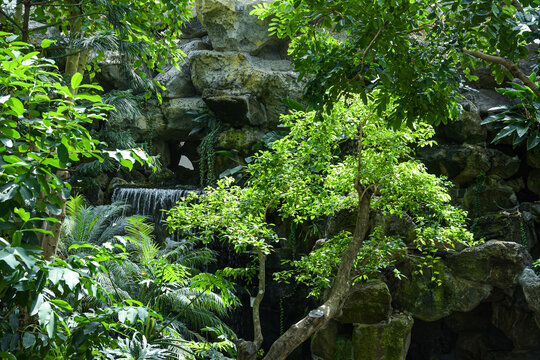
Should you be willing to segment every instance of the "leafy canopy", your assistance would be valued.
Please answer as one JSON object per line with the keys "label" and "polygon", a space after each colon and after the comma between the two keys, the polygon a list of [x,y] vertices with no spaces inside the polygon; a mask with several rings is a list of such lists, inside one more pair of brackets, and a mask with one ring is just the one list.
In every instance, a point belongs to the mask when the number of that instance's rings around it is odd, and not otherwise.
{"label": "leafy canopy", "polygon": [[[105,120],[105,113],[111,107],[101,103],[101,97],[81,90],[100,90],[98,86],[81,84],[83,75],[77,74],[71,79],[71,88],[63,84],[50,61],[38,58],[39,52],[30,51],[29,45],[15,40],[15,36],[5,33],[0,34],[0,156],[0,232],[11,237],[14,246],[20,245],[22,241],[36,244],[35,232],[43,232],[42,221],[56,222],[49,214],[57,215],[61,213],[62,201],[69,198],[70,185],[58,175],[58,170],[65,170],[83,158],[95,158],[102,162],[104,157],[110,157],[129,169],[137,162],[141,164],[151,162],[146,153],[140,149],[124,150],[104,150],[98,140],[92,138],[87,126],[96,120]],[[81,89],[76,95],[72,89]]]}
{"label": "leafy canopy", "polygon": [[[338,0],[332,1],[304,0],[278,0],[274,2],[259,4],[252,13],[263,18],[272,17],[270,32],[278,36],[291,38],[289,53],[300,78],[306,78],[305,99],[316,109],[330,109],[342,95],[359,94],[366,104],[368,92],[379,88],[375,102],[379,116],[389,107],[393,98],[398,102],[389,116],[390,123],[397,128],[402,121],[410,124],[419,119],[434,124],[443,123],[456,116],[459,108],[456,103],[460,86],[459,69],[469,74],[471,69],[486,59],[485,54],[502,56],[511,63],[530,54],[525,46],[539,40],[539,9],[533,0],[513,1],[463,0],[450,2],[421,0],[407,1],[386,0],[368,1]],[[496,80],[501,82],[508,72],[497,58],[492,67]]]}
{"label": "leafy canopy", "polygon": [[[216,188],[207,188],[204,194],[180,203],[170,211],[167,220],[171,228],[184,230],[184,235],[204,241],[226,241],[232,243],[238,252],[269,252],[278,237],[276,226],[269,222],[269,214],[277,214],[282,219],[290,219],[299,223],[306,223],[358,205],[358,197],[354,185],[358,170],[358,151],[361,151],[360,180],[364,188],[371,187],[376,191],[370,209],[385,216],[410,216],[416,227],[416,239],[414,243],[425,256],[433,260],[436,247],[472,243],[472,235],[465,228],[466,213],[450,205],[450,197],[447,192],[448,183],[428,173],[423,165],[413,158],[413,146],[432,145],[433,128],[425,123],[416,123],[411,130],[403,125],[397,130],[388,129],[383,118],[375,115],[374,105],[365,107],[358,98],[337,102],[329,114],[294,111],[282,118],[285,126],[290,127],[290,133],[283,138],[272,143],[272,149],[256,154],[246,170],[250,177],[244,188],[237,187],[231,178],[220,180]],[[351,239],[351,234],[343,233],[328,240],[322,251],[314,251],[297,261],[292,262],[293,270],[277,275],[283,280],[294,278],[311,286],[315,295],[329,286],[339,261],[339,255]],[[367,242],[359,256],[357,270],[363,278],[391,264],[399,258],[397,250],[404,247],[404,239],[390,237],[373,228],[371,242]],[[226,268],[225,273],[233,276],[254,274],[254,269],[233,270]],[[363,137],[358,139],[358,126],[363,123]],[[362,145],[356,150],[360,140]]]}

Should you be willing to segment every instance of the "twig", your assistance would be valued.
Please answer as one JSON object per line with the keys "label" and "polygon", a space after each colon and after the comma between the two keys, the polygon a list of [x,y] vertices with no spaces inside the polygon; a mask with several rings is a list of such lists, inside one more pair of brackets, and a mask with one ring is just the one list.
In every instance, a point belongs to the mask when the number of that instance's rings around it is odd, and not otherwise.
{"label": "twig", "polygon": [[474,51],[463,49],[463,52],[468,55],[481,59],[488,62],[501,65],[505,67],[514,77],[519,79],[528,87],[533,91],[536,96],[540,98],[540,93],[536,84],[525,75],[518,67],[515,63],[505,58],[497,56],[486,54],[482,52],[478,51]]}
{"label": "twig", "polygon": [[372,47],[376,40],[380,35],[382,31],[387,24],[389,22],[385,21],[382,27],[378,30],[376,34],[365,49],[364,50],[362,56],[361,68],[359,72],[351,79],[350,79],[345,76],[346,80],[351,82],[355,80],[363,71],[365,62],[365,57],[370,48]]}
{"label": "twig", "polygon": [[8,21],[16,27],[18,28],[22,35],[23,31],[24,32],[22,27],[14,20],[2,10],[1,6],[0,9],[0,14],[4,16]]}

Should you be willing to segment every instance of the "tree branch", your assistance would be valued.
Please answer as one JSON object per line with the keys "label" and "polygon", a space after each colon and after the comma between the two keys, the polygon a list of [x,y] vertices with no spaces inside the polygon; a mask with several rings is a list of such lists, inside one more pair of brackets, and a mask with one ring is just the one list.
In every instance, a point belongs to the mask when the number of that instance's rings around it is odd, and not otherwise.
{"label": "tree branch", "polygon": [[349,79],[345,76],[347,80],[351,82],[353,81],[363,72],[365,60],[365,57],[370,48],[371,48],[377,39],[380,35],[382,31],[387,24],[389,22],[385,21],[382,26],[377,32],[368,45],[364,50],[362,55],[361,68],[359,72],[351,79]]}
{"label": "tree branch", "polygon": [[478,51],[474,51],[463,49],[463,52],[468,55],[481,59],[488,62],[501,65],[505,67],[514,77],[519,79],[528,87],[533,91],[536,96],[540,98],[540,93],[536,84],[525,75],[514,62],[502,57],[486,54],[482,52]]}
{"label": "tree branch", "polygon": [[68,17],[64,19],[59,21],[34,28],[29,31],[29,33],[33,33],[33,32],[37,31],[61,24],[66,21],[74,19],[81,17],[83,17],[95,15],[105,15],[105,13],[101,12],[92,12],[94,13],[82,14]]}
{"label": "tree branch", "polygon": [[22,27],[14,20],[8,15],[4,12],[2,8],[0,6],[0,15],[2,15],[4,17],[21,32],[21,35],[24,32]]}
{"label": "tree branch", "polygon": [[524,9],[523,8],[519,2],[520,1],[514,0],[511,1],[512,4],[517,10],[518,11],[522,13],[524,13]]}

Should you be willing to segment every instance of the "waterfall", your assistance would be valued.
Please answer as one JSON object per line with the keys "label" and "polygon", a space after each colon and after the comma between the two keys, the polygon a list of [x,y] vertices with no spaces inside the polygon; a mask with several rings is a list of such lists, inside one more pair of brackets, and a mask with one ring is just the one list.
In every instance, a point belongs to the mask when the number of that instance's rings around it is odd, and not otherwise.
{"label": "waterfall", "polygon": [[162,210],[169,210],[176,205],[178,201],[184,198],[191,192],[200,192],[196,190],[176,189],[172,189],[132,187],[118,187],[114,189],[111,200],[114,202],[122,202],[131,205],[132,214],[145,216],[154,223],[156,234],[160,237],[165,234],[166,227],[164,223],[166,216],[166,211]]}

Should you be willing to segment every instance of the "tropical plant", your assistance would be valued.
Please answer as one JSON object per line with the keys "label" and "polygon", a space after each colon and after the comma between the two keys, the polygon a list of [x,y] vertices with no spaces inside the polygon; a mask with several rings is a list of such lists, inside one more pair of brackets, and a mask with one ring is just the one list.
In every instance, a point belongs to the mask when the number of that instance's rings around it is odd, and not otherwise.
{"label": "tropical plant", "polygon": [[[12,246],[4,239],[0,237],[0,319],[0,333],[0,357],[10,359],[85,359],[89,358],[104,359],[103,355],[107,350],[121,349],[125,338],[136,337],[145,329],[146,324],[165,325],[161,316],[152,310],[135,301],[117,303],[105,308],[94,307],[88,309],[88,302],[109,302],[111,297],[95,279],[97,275],[106,271],[105,264],[112,261],[123,261],[126,257],[120,246],[93,247],[89,245],[74,245],[75,248],[82,246],[92,250],[83,257],[72,255],[63,260],[57,258],[55,262],[45,261],[38,251],[22,247]],[[163,336],[167,336],[167,329],[163,328]]]}
{"label": "tropical plant", "polygon": [[[514,148],[526,140],[526,146],[527,150],[535,149],[540,143],[540,98],[530,88],[514,82],[510,82],[510,87],[495,89],[500,93],[512,99],[517,104],[510,106],[503,106],[490,109],[492,111],[499,111],[499,112],[486,118],[481,124],[488,124],[492,123],[499,130],[492,142],[498,142],[509,136],[512,136],[512,143]],[[538,83],[535,72],[529,78],[534,83]]]}
{"label": "tropical plant", "polygon": [[[127,65],[125,75],[131,77],[133,83],[148,86],[146,74],[141,66],[144,62],[147,68],[154,69],[163,65],[168,61],[177,67],[182,53],[175,46],[174,41],[180,37],[181,26],[191,15],[188,1],[174,2],[168,0],[156,1],[85,1],[66,0],[51,2],[17,1],[14,9],[9,7],[14,2],[3,0],[0,4],[0,18],[5,29],[18,34],[23,42],[28,42],[31,34],[45,31],[50,28],[57,28],[63,33],[56,50],[64,50],[64,56],[67,58],[65,72],[70,78],[76,73],[83,74],[87,69],[88,57],[92,49],[98,54],[92,59],[94,70],[98,70],[98,61],[102,60],[106,51],[113,51],[122,56],[122,64]],[[41,24],[31,28],[29,19]]]}
{"label": "tropical plant", "polygon": [[[215,254],[206,248],[195,249],[185,243],[169,244],[168,252],[163,252],[158,259],[159,246],[153,241],[153,225],[147,223],[144,217],[137,216],[125,217],[126,206],[117,204],[93,207],[85,205],[79,195],[67,202],[67,217],[63,224],[61,242],[61,249],[68,249],[65,254],[83,254],[109,241],[119,244],[129,250],[130,256],[118,261],[110,261],[101,265],[108,271],[97,274],[97,282],[111,294],[110,300],[94,302],[93,307],[111,306],[117,303],[131,303],[144,304],[162,316],[166,324],[168,336],[163,340],[163,330],[151,325],[141,336],[131,338],[119,343],[120,348],[111,350],[111,356],[127,349],[131,352],[139,351],[148,355],[155,353],[158,357],[166,354],[163,350],[169,348],[170,352],[190,358],[195,349],[202,354],[203,348],[212,353],[215,348],[212,340],[206,345],[199,344],[209,342],[202,330],[208,327],[222,330],[220,334],[230,339],[235,336],[220,318],[226,317],[230,306],[236,301],[223,281],[222,289],[226,292],[223,297],[206,289],[206,278],[216,278],[208,274],[199,274],[195,266],[214,260]],[[226,349],[232,351],[232,344],[229,340],[216,343],[220,350]],[[81,246],[90,243],[91,247]]]}
{"label": "tropical plant", "polygon": [[[128,220],[124,215],[128,210],[129,206],[119,202],[108,205],[99,206],[95,207],[86,205],[81,195],[78,195],[69,199],[66,204],[66,217],[62,223],[59,246],[60,254],[68,255],[68,249],[73,245],[89,244],[100,245],[111,240],[116,236],[125,234]],[[79,248],[78,251],[84,251],[84,248]]]}
{"label": "tropical plant", "polygon": [[69,198],[70,186],[63,175],[69,173],[69,167],[86,158],[98,159],[109,158],[130,169],[135,162],[148,163],[150,159],[141,149],[125,150],[104,150],[99,141],[92,138],[87,128],[93,120],[103,120],[105,112],[112,108],[100,102],[98,94],[82,93],[75,94],[72,90],[78,89],[99,90],[97,86],[81,84],[82,74],[72,76],[70,86],[62,84],[60,76],[54,72],[56,68],[47,60],[38,58],[39,53],[32,50],[27,44],[17,41],[15,36],[0,32],[0,152],[2,156],[0,176],[0,233],[10,238],[13,245],[29,244],[36,245],[39,239],[36,234],[42,234],[41,241],[46,259],[55,254],[59,235],[59,222],[63,219],[65,202]]}
{"label": "tropical plant", "polygon": [[[380,270],[392,266],[404,249],[403,239],[388,236],[369,226],[372,214],[410,216],[416,224],[417,237],[414,244],[428,266],[437,261],[437,252],[440,247],[452,248],[458,244],[472,245],[472,234],[466,230],[466,213],[450,205],[450,197],[447,192],[449,183],[428,173],[423,165],[413,158],[413,147],[432,145],[433,128],[425,123],[416,123],[412,130],[403,125],[395,130],[388,129],[384,119],[376,115],[376,102],[363,107],[359,98],[352,98],[335,103],[331,113],[293,111],[282,118],[285,126],[290,128],[289,134],[272,143],[272,149],[257,153],[245,170],[250,176],[245,187],[235,186],[232,178],[220,180],[216,188],[209,188],[201,195],[193,194],[170,211],[167,220],[172,228],[181,230],[184,234],[203,242],[220,241],[230,242],[238,252],[246,252],[259,261],[253,269],[223,269],[218,273],[233,276],[250,276],[258,272],[258,292],[253,304],[254,342],[238,344],[239,359],[253,359],[264,340],[258,311],[265,292],[266,257],[278,239],[275,227],[269,221],[269,213],[299,223],[308,223],[346,208],[359,208],[355,234],[342,233],[332,238],[319,250],[291,263],[295,267],[279,276],[286,280],[295,279],[313,286],[313,295],[327,289],[329,295],[323,305],[289,329],[271,347],[264,359],[282,359],[327,321],[338,315],[352,280],[361,280]],[[354,142],[358,147],[354,153],[342,153],[340,146],[345,142]]]}

